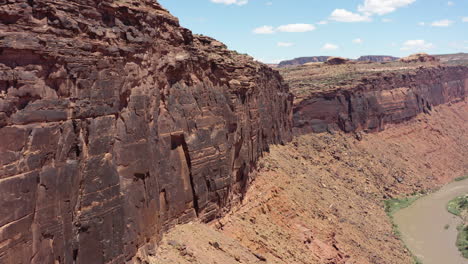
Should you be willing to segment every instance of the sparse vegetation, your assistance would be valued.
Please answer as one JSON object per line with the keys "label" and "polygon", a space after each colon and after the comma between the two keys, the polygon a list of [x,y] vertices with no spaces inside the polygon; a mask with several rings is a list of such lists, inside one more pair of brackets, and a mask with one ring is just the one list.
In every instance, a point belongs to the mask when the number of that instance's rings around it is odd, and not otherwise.
{"label": "sparse vegetation", "polygon": [[[387,200],[384,201],[385,209],[385,210],[391,221],[392,222],[393,232],[401,241],[401,232],[400,232],[398,227],[395,223],[393,217],[393,216],[396,212],[400,210],[408,207],[420,198],[424,196],[425,192],[417,194],[417,193],[407,197],[401,198],[395,198]],[[414,264],[422,264],[422,263],[416,256],[412,255]],[[406,249],[410,252],[411,252],[406,245],[404,245]]]}
{"label": "sparse vegetation", "polygon": [[384,201],[385,205],[385,209],[387,213],[390,217],[393,217],[394,213],[400,210],[408,207],[417,200],[423,196],[423,194],[416,194],[411,196],[403,198],[397,198],[391,199]]}
{"label": "sparse vegetation", "polygon": [[468,175],[464,175],[466,176],[462,176],[457,178],[456,177],[454,181],[462,181],[466,179],[468,179]]}
{"label": "sparse vegetation", "polygon": [[451,213],[458,216],[462,216],[463,213],[467,211],[468,211],[468,195],[464,195],[456,198],[450,201],[447,206],[447,210]]}
{"label": "sparse vegetation", "polygon": [[457,228],[459,232],[457,237],[457,241],[456,244],[462,254],[465,258],[468,258],[468,225],[464,224],[466,225],[461,225]]}
{"label": "sparse vegetation", "polygon": [[463,196],[457,197],[449,202],[447,206],[447,210],[451,213],[460,217],[463,219],[463,224],[457,227],[459,233],[458,233],[456,245],[464,257],[468,259],[468,220],[468,194]]}

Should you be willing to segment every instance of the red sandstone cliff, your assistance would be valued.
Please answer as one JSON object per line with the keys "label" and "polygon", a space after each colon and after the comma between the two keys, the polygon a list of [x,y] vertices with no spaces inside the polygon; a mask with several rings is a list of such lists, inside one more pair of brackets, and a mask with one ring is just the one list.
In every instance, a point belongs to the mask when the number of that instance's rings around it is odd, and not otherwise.
{"label": "red sandstone cliff", "polygon": [[258,159],[270,144],[281,143],[290,140],[292,98],[278,73],[248,57],[227,50],[223,44],[207,37],[195,36],[188,30],[180,27],[177,20],[154,1],[97,1],[83,0],[61,1],[44,0],[30,1],[0,1],[0,264],[35,263],[123,263],[131,260],[139,249],[152,251],[141,247],[151,240],[157,240],[168,226],[197,218],[207,221],[221,215],[234,202],[242,197]]}
{"label": "red sandstone cliff", "polygon": [[346,132],[361,131],[382,131],[386,125],[404,122],[423,112],[429,113],[433,106],[465,100],[468,93],[468,67],[443,67],[422,68],[409,72],[382,73],[366,78],[361,79],[357,84],[353,83],[351,87],[346,87],[320,92],[316,92],[299,102],[294,108],[294,124],[296,131],[301,134],[311,132],[321,132],[338,127]]}

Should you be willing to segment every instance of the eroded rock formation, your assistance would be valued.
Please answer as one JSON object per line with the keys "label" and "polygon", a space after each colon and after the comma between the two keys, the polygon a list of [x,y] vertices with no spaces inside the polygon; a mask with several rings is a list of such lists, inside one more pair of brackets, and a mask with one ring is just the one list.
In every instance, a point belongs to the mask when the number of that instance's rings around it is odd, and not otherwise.
{"label": "eroded rock formation", "polygon": [[171,225],[197,218],[206,221],[219,216],[243,195],[257,161],[270,144],[281,143],[290,140],[292,98],[278,73],[248,57],[227,50],[223,44],[207,37],[193,35],[155,1],[108,0],[104,1],[77,0],[65,1],[39,0],[0,1],[0,264],[35,263],[123,263],[132,260],[139,249],[151,254],[151,249],[142,246],[160,238],[161,232]]}
{"label": "eroded rock formation", "polygon": [[430,62],[435,63],[439,62],[439,59],[437,57],[424,53],[418,53],[410,55],[410,56],[399,59],[399,61],[407,63],[422,62]]}
{"label": "eroded rock formation", "polygon": [[406,121],[423,112],[429,113],[433,107],[445,103],[456,102],[465,99],[468,94],[468,67],[442,67],[422,68],[408,72],[400,72],[380,73],[375,76],[363,79],[353,87],[346,87],[315,93],[295,105],[294,112],[294,125],[297,133],[301,134],[311,132],[323,132],[338,127],[347,132],[360,131],[379,131],[384,129],[385,125],[399,123]]}

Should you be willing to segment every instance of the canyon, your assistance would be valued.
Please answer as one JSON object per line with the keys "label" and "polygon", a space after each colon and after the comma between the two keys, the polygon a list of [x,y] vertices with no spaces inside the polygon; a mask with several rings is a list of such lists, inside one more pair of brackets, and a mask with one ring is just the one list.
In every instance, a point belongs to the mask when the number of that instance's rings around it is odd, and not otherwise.
{"label": "canyon", "polygon": [[468,150],[468,66],[439,63],[384,63],[352,62],[341,65],[310,65],[282,68],[278,72],[246,55],[231,51],[221,42],[181,27],[177,19],[155,1],[15,0],[0,3],[0,264],[169,263],[412,263],[412,256],[393,232],[383,206],[383,200],[438,187],[468,173],[465,154]]}
{"label": "canyon", "polygon": [[151,263],[178,263],[182,264],[223,263],[328,264],[412,264],[416,263],[411,253],[400,239],[387,215],[383,200],[403,197],[424,191],[436,190],[457,177],[468,174],[466,155],[468,148],[468,105],[465,101],[450,105],[441,105],[434,108],[430,115],[424,113],[406,122],[393,125],[382,131],[373,133],[362,133],[362,138],[358,138],[352,133],[345,133],[339,130],[333,133],[314,133],[296,136],[293,141],[283,146],[273,146],[268,154],[260,160],[259,171],[242,204],[236,207],[226,216],[213,222],[209,226],[193,223],[179,226],[167,234]]}

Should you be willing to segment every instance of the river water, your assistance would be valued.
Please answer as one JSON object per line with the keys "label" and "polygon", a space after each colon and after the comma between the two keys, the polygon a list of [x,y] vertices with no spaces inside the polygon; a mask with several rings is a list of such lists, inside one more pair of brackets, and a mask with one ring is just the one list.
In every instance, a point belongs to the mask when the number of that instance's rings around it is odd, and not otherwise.
{"label": "river water", "polygon": [[[449,213],[446,208],[448,202],[454,198],[468,193],[468,180],[450,183],[436,192],[419,199],[410,206],[395,213],[394,220],[398,226],[403,240],[414,255],[425,264],[468,264],[468,259],[463,258],[456,246],[456,239],[458,232],[456,228],[462,222],[460,218]],[[444,227],[449,224],[448,230]]]}

